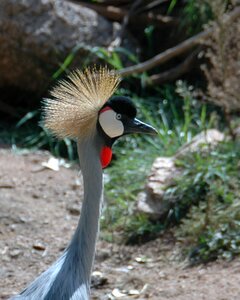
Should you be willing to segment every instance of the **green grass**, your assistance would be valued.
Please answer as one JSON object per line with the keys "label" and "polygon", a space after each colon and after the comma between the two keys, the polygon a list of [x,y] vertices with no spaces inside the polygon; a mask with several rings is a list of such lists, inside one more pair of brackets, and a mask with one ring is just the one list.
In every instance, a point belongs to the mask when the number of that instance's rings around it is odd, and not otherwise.
{"label": "green grass", "polygon": [[240,145],[239,141],[225,141],[220,144],[214,149],[191,154],[183,159],[179,162],[184,171],[181,177],[177,182],[173,193],[176,203],[173,209],[175,217],[175,222],[181,222],[180,226],[175,231],[177,239],[183,243],[187,250],[186,252],[192,262],[206,262],[213,259],[220,258],[231,258],[240,253],[240,239],[239,235],[240,227],[240,150]]}
{"label": "green grass", "polygon": [[[209,21],[213,19],[213,13],[211,9],[211,7],[208,0],[186,0],[183,7],[181,8],[180,12],[177,13],[180,17],[180,24],[179,28],[184,29],[187,35],[190,36],[195,34],[203,30],[203,25],[207,24]],[[177,5],[179,2],[180,6],[182,1],[178,0],[171,0],[168,8],[167,13],[170,14],[177,11],[178,8]],[[215,0],[210,0],[213,1]]]}

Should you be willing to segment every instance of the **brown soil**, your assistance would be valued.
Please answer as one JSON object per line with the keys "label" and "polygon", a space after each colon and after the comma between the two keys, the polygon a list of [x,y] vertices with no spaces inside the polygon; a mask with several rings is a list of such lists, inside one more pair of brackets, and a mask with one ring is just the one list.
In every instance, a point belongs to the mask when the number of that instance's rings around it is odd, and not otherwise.
{"label": "brown soil", "polygon": [[[76,226],[79,216],[79,203],[82,196],[82,191],[77,168],[69,168],[61,167],[59,172],[42,167],[42,162],[46,162],[50,155],[46,152],[40,152],[23,155],[17,155],[6,149],[0,149],[0,156],[0,222],[0,254],[0,299],[6,299],[10,296],[19,292],[41,272],[47,268],[60,254],[67,245]],[[94,270],[102,272],[99,276],[95,275],[94,286],[92,290],[92,299],[163,299],[188,300],[196,299],[225,300],[240,299],[240,260],[237,259],[229,263],[223,262],[217,262],[203,266],[187,268],[178,259],[178,248],[170,238],[165,237],[150,242],[142,246],[131,247],[114,245],[100,239],[97,246],[97,253]]]}

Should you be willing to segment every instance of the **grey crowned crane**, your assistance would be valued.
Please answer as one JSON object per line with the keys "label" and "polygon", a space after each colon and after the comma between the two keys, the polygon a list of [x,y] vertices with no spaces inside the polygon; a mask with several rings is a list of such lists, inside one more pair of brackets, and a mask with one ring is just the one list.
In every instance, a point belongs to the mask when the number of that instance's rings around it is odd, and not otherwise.
{"label": "grey crowned crane", "polygon": [[113,143],[121,136],[132,133],[143,133],[156,134],[156,129],[136,119],[136,108],[129,98],[120,96],[112,97],[120,81],[119,75],[105,67],[98,68],[91,68],[84,71],[76,71],[70,74],[66,80],[62,80],[51,92],[52,99],[44,99],[44,118],[45,126],[53,132],[59,138],[71,137],[76,139],[81,170],[83,176],[84,190],[84,198],[79,222],[75,232],[68,246],[58,260],[37,278],[20,294],[11,298],[15,300],[87,300],[90,296],[90,279],[95,253],[96,242],[99,230],[99,222],[102,206],[103,192],[102,171],[111,161]]}

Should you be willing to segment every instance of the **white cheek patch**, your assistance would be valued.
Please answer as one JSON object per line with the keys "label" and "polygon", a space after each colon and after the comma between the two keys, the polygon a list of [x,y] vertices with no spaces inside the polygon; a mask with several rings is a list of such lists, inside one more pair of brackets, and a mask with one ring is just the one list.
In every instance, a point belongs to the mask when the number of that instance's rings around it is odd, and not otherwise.
{"label": "white cheek patch", "polygon": [[117,114],[111,109],[104,111],[99,115],[99,122],[104,132],[111,138],[117,137],[122,135],[124,132],[124,128],[123,124],[121,120],[117,120],[116,117]]}

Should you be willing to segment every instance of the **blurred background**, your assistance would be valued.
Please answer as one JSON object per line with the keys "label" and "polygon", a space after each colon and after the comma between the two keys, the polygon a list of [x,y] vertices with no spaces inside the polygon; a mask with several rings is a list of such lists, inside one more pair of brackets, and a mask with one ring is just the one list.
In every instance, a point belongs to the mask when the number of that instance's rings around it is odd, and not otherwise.
{"label": "blurred background", "polygon": [[[57,140],[45,129],[41,121],[41,100],[49,96],[49,90],[72,70],[76,68],[82,69],[91,65],[107,65],[120,73],[123,79],[116,94],[130,97],[138,107],[139,117],[158,129],[159,135],[155,138],[144,136],[126,137],[115,146],[113,163],[105,172],[105,189],[106,201],[101,222],[101,240],[109,250],[136,256],[135,262],[145,268],[151,263],[146,255],[137,256],[132,249],[143,249],[143,254],[149,250],[155,259],[161,252],[159,244],[171,247],[175,263],[184,262],[186,266],[203,264],[217,260],[228,262],[234,259],[238,262],[240,250],[240,56],[240,2],[236,0],[96,0],[89,1],[44,0],[1,0],[0,5],[0,146],[2,150],[0,183],[1,199],[3,210],[0,234],[9,238],[10,211],[15,209],[14,202],[6,201],[9,189],[16,195],[15,184],[6,183],[8,165],[13,158],[9,153],[30,155],[30,161],[40,160],[33,155],[49,151],[55,160],[46,162],[51,170],[60,166],[73,166],[77,159],[75,141],[69,139]],[[96,299],[114,299],[122,297],[140,297],[154,299],[183,299],[173,295],[160,298],[159,291],[150,292],[138,287],[126,288],[114,287],[109,278],[104,278],[108,291],[96,293]],[[12,260],[24,261],[25,252],[12,237],[13,248],[5,238],[2,245],[6,275],[10,272]],[[78,199],[63,213],[73,215],[73,225],[79,217]],[[4,300],[17,285],[13,279],[8,280],[9,287],[2,295]],[[39,242],[33,251],[45,251],[47,247]],[[21,178],[28,170],[23,163]],[[217,294],[207,299],[224,299]],[[188,299],[204,299],[191,294]],[[163,267],[156,261],[154,265],[157,269]],[[101,298],[104,293],[111,298]],[[44,263],[49,265],[51,258]],[[233,296],[227,299],[238,299]],[[45,240],[40,234],[39,239]],[[122,265],[120,257],[118,263]]]}

